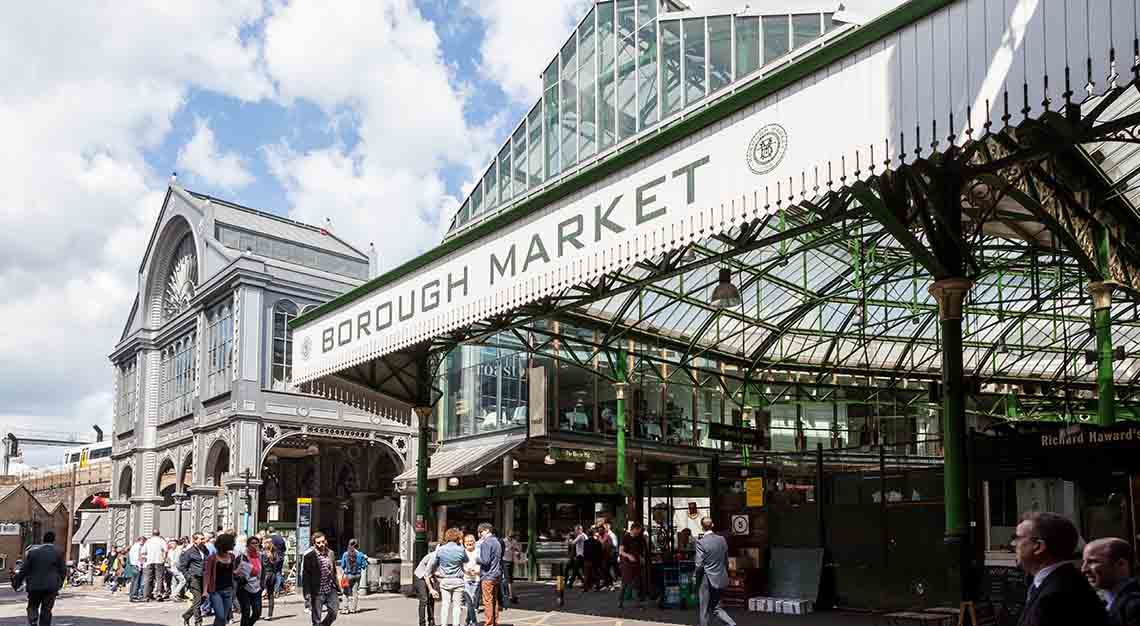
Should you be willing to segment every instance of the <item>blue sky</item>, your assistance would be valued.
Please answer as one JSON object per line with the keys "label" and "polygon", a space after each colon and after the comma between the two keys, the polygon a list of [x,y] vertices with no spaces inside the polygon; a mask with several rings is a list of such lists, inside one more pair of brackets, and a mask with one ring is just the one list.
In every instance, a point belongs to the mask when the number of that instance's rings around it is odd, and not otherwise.
{"label": "blue sky", "polygon": [[[6,141],[0,156],[0,291],[0,428],[88,433],[93,423],[109,432],[114,401],[109,353],[119,338],[137,290],[139,264],[173,170],[184,187],[314,224],[331,218],[334,232],[362,248],[375,241],[383,269],[394,266],[438,243],[452,212],[539,93],[538,75],[586,10],[589,0],[527,0],[479,0],[382,0],[324,3],[313,0],[207,0],[146,5],[21,3],[7,8],[0,32],[0,134]],[[57,456],[49,450],[28,455],[31,462],[49,461]]]}

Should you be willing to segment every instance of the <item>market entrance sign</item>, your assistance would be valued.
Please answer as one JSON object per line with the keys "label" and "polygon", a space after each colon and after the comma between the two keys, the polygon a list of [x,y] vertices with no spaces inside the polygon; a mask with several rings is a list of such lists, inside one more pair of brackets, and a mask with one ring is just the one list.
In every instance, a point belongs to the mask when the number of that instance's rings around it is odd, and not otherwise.
{"label": "market entrance sign", "polygon": [[[318,317],[306,318],[294,332],[293,381],[299,384],[363,363],[514,309],[643,261],[733,230],[789,206],[804,203],[979,137],[985,128],[994,133],[1045,113],[1035,102],[1065,103],[1068,70],[1078,66],[1095,79],[1114,74],[1112,51],[1132,50],[1134,33],[1130,21],[1110,18],[1114,2],[1090,2],[1082,19],[1067,19],[1063,0],[1011,3],[1007,11],[976,0],[957,0],[919,11],[909,4],[776,71],[735,88],[722,104],[714,97],[687,134],[583,186],[546,205],[529,208],[494,231],[429,260],[415,260]],[[600,163],[623,161],[657,130],[668,134],[688,123],[683,117],[651,130],[599,157]],[[574,174],[546,186],[576,185]],[[1093,85],[1099,94],[1113,82],[1101,80]],[[1020,94],[1033,94],[1034,103],[1022,103]],[[584,172],[600,165],[584,164]]]}

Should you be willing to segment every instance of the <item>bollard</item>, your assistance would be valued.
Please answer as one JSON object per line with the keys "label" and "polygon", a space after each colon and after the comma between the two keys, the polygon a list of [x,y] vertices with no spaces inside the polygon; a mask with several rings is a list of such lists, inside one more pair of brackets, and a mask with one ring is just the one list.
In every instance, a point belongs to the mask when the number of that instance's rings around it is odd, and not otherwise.
{"label": "bollard", "polygon": [[556,577],[557,604],[560,608],[564,606],[565,577],[560,575]]}

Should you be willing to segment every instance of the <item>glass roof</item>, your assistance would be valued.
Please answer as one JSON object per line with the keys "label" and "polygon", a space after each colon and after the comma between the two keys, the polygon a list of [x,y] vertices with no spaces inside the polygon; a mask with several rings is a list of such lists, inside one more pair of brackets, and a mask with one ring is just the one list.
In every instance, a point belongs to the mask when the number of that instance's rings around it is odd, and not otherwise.
{"label": "glass roof", "polygon": [[741,0],[730,11],[721,3],[708,6],[719,13],[706,15],[678,2],[654,0],[597,1],[542,73],[542,96],[498,151],[474,189],[453,216],[445,240],[634,143],[644,136],[732,92],[737,85],[757,80],[838,36],[845,26],[834,17],[835,2],[795,2],[795,14],[779,4],[758,9]]}

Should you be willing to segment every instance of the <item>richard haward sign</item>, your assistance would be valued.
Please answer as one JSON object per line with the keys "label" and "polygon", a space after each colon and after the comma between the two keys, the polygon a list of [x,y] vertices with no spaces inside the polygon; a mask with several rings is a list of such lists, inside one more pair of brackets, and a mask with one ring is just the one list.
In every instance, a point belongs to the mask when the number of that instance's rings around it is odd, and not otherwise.
{"label": "richard haward sign", "polygon": [[[836,57],[826,47],[771,75],[794,75],[793,81],[765,80],[737,89],[741,107],[699,128],[650,155],[434,260],[409,270],[295,329],[293,382],[301,383],[407,347],[640,261],[716,235],[775,211],[879,174],[920,152],[921,157],[976,137],[976,130],[996,121],[1011,127],[1040,111],[1005,106],[1002,94],[1047,93],[1054,103],[1063,101],[1064,81],[1046,81],[1046,75],[1063,76],[1067,67],[1093,65],[1093,76],[1110,76],[1109,49],[1131,50],[1134,33],[1130,22],[1108,19],[1112,2],[1090,3],[1088,20],[1064,20],[1064,10],[1045,11],[1045,6],[1063,6],[1063,0],[1042,0],[1008,12],[985,10],[982,0],[962,0],[882,30],[857,29],[845,36],[859,39],[861,32],[883,32]],[[1048,29],[1051,55],[1040,55],[1040,42]],[[597,158],[620,159],[627,145]],[[1089,43],[1095,43],[1096,53],[1088,59]]]}

